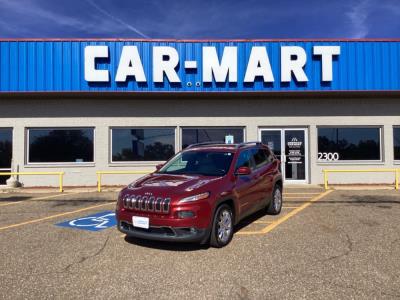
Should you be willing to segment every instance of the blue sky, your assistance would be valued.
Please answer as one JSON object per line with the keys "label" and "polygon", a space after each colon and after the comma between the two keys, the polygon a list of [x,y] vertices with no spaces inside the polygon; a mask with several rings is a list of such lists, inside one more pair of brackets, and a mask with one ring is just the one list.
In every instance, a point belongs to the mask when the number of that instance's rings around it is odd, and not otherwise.
{"label": "blue sky", "polygon": [[240,1],[185,0],[181,1],[165,0],[70,0],[66,1],[52,0],[0,0],[0,37],[5,38],[101,38],[166,38],[189,39],[216,38],[391,38],[400,37],[400,0],[341,0],[337,1],[305,0],[301,1],[273,0],[256,1],[252,0]]}

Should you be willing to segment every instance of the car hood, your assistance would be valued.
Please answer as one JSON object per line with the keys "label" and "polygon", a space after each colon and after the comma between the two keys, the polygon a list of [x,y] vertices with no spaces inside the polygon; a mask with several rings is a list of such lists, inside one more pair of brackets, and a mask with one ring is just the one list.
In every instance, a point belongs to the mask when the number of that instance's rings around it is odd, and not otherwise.
{"label": "car hood", "polygon": [[223,177],[196,175],[181,175],[161,174],[155,173],[144,177],[132,184],[128,186],[127,190],[134,194],[151,194],[155,196],[167,196],[172,197],[175,195],[181,196],[182,194],[193,195],[197,190],[200,192],[204,191],[209,185],[214,184],[222,180]]}

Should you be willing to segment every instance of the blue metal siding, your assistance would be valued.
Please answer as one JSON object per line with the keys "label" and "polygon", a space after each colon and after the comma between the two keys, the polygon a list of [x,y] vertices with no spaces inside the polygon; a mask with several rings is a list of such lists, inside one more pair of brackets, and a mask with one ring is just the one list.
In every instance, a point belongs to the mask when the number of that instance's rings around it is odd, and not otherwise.
{"label": "blue metal siding", "polygon": [[[56,92],[69,91],[157,91],[161,92],[176,91],[220,92],[231,91],[331,91],[400,91],[400,42],[394,41],[298,41],[242,42],[238,41],[216,42],[212,41],[196,42],[162,41],[0,41],[0,92],[54,91]],[[238,83],[210,84],[202,84],[202,46],[215,46],[221,58],[225,46],[238,46]],[[170,46],[176,48],[180,57],[180,63],[178,73],[182,84],[170,84],[167,79],[161,84],[155,84],[152,80],[152,46]],[[280,78],[280,46],[295,45],[302,47],[307,52],[307,63],[304,69],[309,79],[307,83],[297,83],[293,80],[289,83],[281,83]],[[122,49],[126,45],[137,45],[147,79],[147,83],[138,83],[133,80],[129,80],[125,83],[115,83],[115,77]],[[110,70],[110,83],[87,83],[84,78],[84,48],[88,45],[108,45],[110,57],[108,62],[98,64],[97,68]],[[252,46],[266,46],[275,79],[274,83],[267,84],[258,79],[252,84],[244,84],[243,80]],[[333,60],[333,81],[328,83],[321,82],[321,60],[313,56],[312,49],[316,45],[337,45],[341,47],[341,54]],[[183,67],[186,60],[196,60],[198,65],[197,70],[189,72]],[[187,82],[191,82],[192,86],[187,86]],[[196,86],[196,82],[200,82],[200,87]]]}

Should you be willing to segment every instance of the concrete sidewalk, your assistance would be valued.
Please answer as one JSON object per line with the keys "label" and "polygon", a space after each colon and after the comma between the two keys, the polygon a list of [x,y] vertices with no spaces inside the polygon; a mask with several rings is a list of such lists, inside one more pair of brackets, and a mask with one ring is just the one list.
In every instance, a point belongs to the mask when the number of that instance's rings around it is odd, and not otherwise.
{"label": "concrete sidewalk", "polygon": [[[373,185],[369,184],[339,185],[329,185],[329,189],[338,190],[391,190],[395,189],[394,185],[379,184]],[[0,187],[0,193],[38,193],[42,194],[45,193],[58,193],[58,187],[26,187],[16,188]],[[97,186],[87,186],[77,187],[72,186],[68,187],[64,187],[64,193],[76,193],[93,192],[97,192]],[[286,189],[319,189],[323,188],[323,185],[301,184],[285,184],[284,187]],[[122,185],[120,186],[102,186],[102,192],[118,192],[126,186]]]}

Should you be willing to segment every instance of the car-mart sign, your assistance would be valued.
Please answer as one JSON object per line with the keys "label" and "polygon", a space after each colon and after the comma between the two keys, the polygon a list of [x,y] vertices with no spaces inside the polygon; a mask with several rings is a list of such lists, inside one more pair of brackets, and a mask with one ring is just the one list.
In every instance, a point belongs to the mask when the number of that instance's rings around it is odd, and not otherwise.
{"label": "car-mart sign", "polygon": [[[220,58],[215,46],[203,46],[201,56],[202,82],[209,83],[223,83],[227,82],[236,83],[240,80],[245,83],[254,83],[257,77],[261,78],[264,83],[271,83],[275,82],[275,76],[271,67],[270,60],[266,46],[252,46],[243,78],[238,78],[238,46],[225,46]],[[180,57],[177,49],[170,46],[153,46],[152,51],[152,82],[157,83],[163,83],[165,79],[172,83],[182,83],[181,79],[178,74],[177,69],[180,64]],[[307,62],[307,53],[301,46],[280,46],[280,82],[289,82],[293,79],[299,82],[308,82],[309,80],[304,68]],[[138,46],[123,46],[114,80],[118,82],[126,82],[130,78],[138,82],[147,82],[147,78],[139,51]],[[85,46],[85,80],[89,82],[110,82],[110,74],[109,70],[101,70],[96,68],[96,59],[109,59],[109,46]],[[340,55],[340,46],[313,46],[312,55],[321,60],[321,78],[323,82],[332,82],[332,65],[333,57]],[[185,60],[183,69],[192,71],[198,69],[198,60]]]}
{"label": "car-mart sign", "polygon": [[258,40],[226,41],[196,41],[118,40],[0,40],[0,92],[186,92],[230,92],[343,91],[400,91],[400,40],[365,41],[351,40],[309,41],[288,41],[282,40],[262,41]]}

